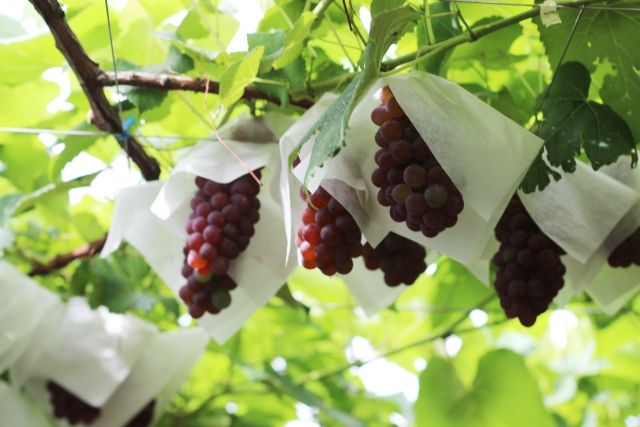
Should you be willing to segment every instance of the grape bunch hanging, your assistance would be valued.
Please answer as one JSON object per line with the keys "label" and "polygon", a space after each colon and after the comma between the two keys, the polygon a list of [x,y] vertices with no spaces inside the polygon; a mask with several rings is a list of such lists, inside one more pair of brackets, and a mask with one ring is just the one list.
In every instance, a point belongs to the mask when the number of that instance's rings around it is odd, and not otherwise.
{"label": "grape bunch hanging", "polygon": [[331,276],[337,273],[346,274],[353,269],[353,259],[362,254],[361,231],[350,213],[321,186],[314,193],[308,196],[301,190],[300,194],[306,206],[302,214],[302,223],[297,232],[296,244],[300,251],[304,267],[308,269],[319,268],[326,276]]}
{"label": "grape bunch hanging", "polygon": [[371,179],[373,184],[380,189],[377,194],[377,199],[380,204],[390,208],[390,217],[397,222],[405,222],[408,228],[414,231],[420,231],[427,237],[434,237],[447,228],[454,226],[464,207],[463,197],[435,158],[389,89],[385,86],[382,98],[383,104],[374,109],[370,117],[379,128],[376,133],[375,142],[380,147],[374,156],[377,167],[372,174]]}
{"label": "grape bunch hanging", "polygon": [[[227,184],[220,183],[200,177],[195,178],[195,182],[198,189],[190,204],[192,211],[185,229],[188,235],[184,249],[184,261],[181,275],[188,281],[179,291],[180,298],[188,305],[190,315],[195,318],[201,318],[205,312],[216,314],[231,304],[231,291],[237,287],[236,283],[228,274],[231,261],[238,257],[248,246],[251,238],[255,234],[254,226],[260,218],[259,212],[260,204],[258,197],[260,186],[251,174],[247,174]],[[261,171],[257,170],[253,174],[259,179]]]}
{"label": "grape bunch hanging", "polygon": [[59,419],[66,419],[72,426],[79,423],[86,424],[92,424],[101,414],[100,408],[93,407],[55,382],[51,380],[47,382],[46,387],[50,396],[50,402],[53,408],[55,417]]}
{"label": "grape bunch hanging", "polygon": [[608,259],[608,263],[611,267],[618,268],[625,268],[629,267],[633,264],[640,266],[640,229],[639,229],[621,243],[610,255]]}
{"label": "grape bunch hanging", "polygon": [[518,197],[514,196],[496,227],[495,234],[501,245],[493,260],[497,268],[495,287],[502,307],[509,318],[518,318],[523,326],[533,326],[537,317],[548,309],[549,305],[564,285],[564,276],[566,269],[560,257],[565,253],[561,248],[540,230],[528,213]]}
{"label": "grape bunch hanging", "polygon": [[416,280],[426,269],[426,250],[421,245],[391,231],[375,249],[368,243],[364,246],[363,253],[364,262],[366,267],[371,270],[381,269],[384,274],[384,280],[387,285],[391,287],[395,287],[401,284],[409,285],[413,284]]}

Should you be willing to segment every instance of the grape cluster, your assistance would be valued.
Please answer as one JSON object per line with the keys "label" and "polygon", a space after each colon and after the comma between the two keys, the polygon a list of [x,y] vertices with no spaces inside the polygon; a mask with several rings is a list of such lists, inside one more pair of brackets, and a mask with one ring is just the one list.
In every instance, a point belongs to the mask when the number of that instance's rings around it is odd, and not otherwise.
{"label": "grape cluster", "polygon": [[403,283],[410,286],[426,269],[426,250],[421,245],[391,231],[375,249],[367,243],[364,247],[363,252],[363,256],[366,267],[371,270],[381,269],[384,274],[384,280],[387,285],[391,287],[395,287]]}
{"label": "grape cluster", "polygon": [[517,317],[523,326],[531,326],[535,323],[537,316],[546,311],[553,299],[564,285],[564,276],[566,269],[560,257],[565,252],[539,229],[534,222],[517,196],[513,197],[496,227],[495,234],[501,245],[493,259],[497,269],[495,285],[502,307],[509,318]]}
{"label": "grape cluster", "polygon": [[633,264],[640,266],[640,229],[638,229],[615,249],[610,255],[608,259],[608,262],[611,267],[621,267],[625,268],[630,266]]}
{"label": "grape cluster", "polygon": [[362,254],[361,231],[353,218],[346,209],[323,188],[319,187],[317,191],[308,197],[301,191],[301,196],[307,204],[302,214],[302,224],[298,229],[296,242],[302,256],[304,267],[308,269],[319,268],[323,274],[330,276],[336,273],[345,274],[349,273],[353,267],[353,259]]}
{"label": "grape cluster", "polygon": [[79,423],[88,424],[92,423],[101,415],[101,410],[88,404],[55,382],[48,380],[46,387],[50,395],[50,401],[54,410],[54,416],[59,419],[66,419],[72,426]]}
{"label": "grape cluster", "polygon": [[153,399],[141,410],[136,415],[136,416],[129,421],[124,427],[146,427],[150,426],[153,418],[156,401]]}
{"label": "grape cluster", "polygon": [[381,205],[390,207],[390,217],[397,222],[405,221],[408,228],[414,231],[420,231],[427,237],[434,237],[447,228],[454,226],[464,207],[462,196],[449,177],[439,164],[388,88],[383,89],[383,104],[374,109],[370,117],[379,128],[374,138],[379,148],[375,155],[375,161],[378,167],[371,175],[372,183],[379,188],[377,199]]}
{"label": "grape cluster", "polygon": [[[228,184],[222,184],[200,177],[195,179],[198,190],[190,202],[192,211],[186,227],[187,238],[184,250],[185,258],[181,274],[187,279],[187,283],[181,288],[179,293],[182,300],[188,305],[191,316],[195,318],[201,317],[205,311],[215,315],[231,304],[230,290],[238,286],[228,274],[230,262],[246,249],[255,231],[254,226],[259,219],[260,202],[257,196],[259,192],[259,185],[249,173]],[[258,178],[261,172],[258,170],[253,172]]]}

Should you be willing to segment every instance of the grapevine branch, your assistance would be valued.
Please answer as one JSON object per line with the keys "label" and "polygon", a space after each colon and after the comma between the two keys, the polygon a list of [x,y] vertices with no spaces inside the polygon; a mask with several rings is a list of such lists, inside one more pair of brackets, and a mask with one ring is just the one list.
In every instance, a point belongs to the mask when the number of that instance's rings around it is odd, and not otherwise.
{"label": "grapevine branch", "polygon": [[[161,90],[173,90],[199,92],[205,92],[218,94],[220,90],[220,83],[215,81],[175,74],[159,74],[137,71],[123,71],[117,73],[117,80],[119,85],[124,85],[142,87]],[[261,91],[254,86],[247,86],[244,91],[242,98],[248,100],[264,100],[277,105],[281,105],[281,100],[271,96]],[[98,83],[104,86],[114,86],[116,81],[114,72],[101,71],[98,77]],[[304,109],[308,109],[313,105],[313,101],[306,99],[289,99],[290,104]]]}
{"label": "grapevine branch", "polygon": [[59,255],[49,262],[45,264],[40,264],[33,267],[29,274],[30,277],[41,275],[46,275],[51,273],[66,266],[75,260],[92,256],[100,252],[103,248],[107,237],[106,235],[101,238],[74,250],[68,253]]}
{"label": "grapevine branch", "polygon": [[[56,46],[63,55],[75,73],[84,92],[90,104],[92,113],[92,123],[102,130],[120,136],[124,131],[121,120],[117,112],[108,100],[98,79],[102,72],[98,64],[93,61],[88,55],[65,19],[65,14],[57,0],[28,0],[45,21],[54,38]],[[160,167],[156,159],[150,157],[133,137],[127,135],[116,138],[119,144],[133,161],[140,169],[145,179],[154,180],[160,176]]]}

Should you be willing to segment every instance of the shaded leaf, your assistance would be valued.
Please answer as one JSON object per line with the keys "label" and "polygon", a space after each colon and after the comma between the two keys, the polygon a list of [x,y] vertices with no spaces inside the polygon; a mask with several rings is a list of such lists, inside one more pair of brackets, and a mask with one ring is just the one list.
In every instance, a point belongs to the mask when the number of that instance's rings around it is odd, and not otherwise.
{"label": "shaded leaf", "polygon": [[227,108],[240,99],[246,86],[252,83],[258,72],[261,59],[264,51],[264,47],[258,46],[249,52],[246,57],[230,66],[222,75],[220,81],[220,94],[223,105]]}
{"label": "shaded leaf", "polygon": [[587,99],[591,81],[588,70],[579,62],[564,63],[558,71],[554,85],[551,89],[543,108],[544,120],[541,124],[539,134],[544,139],[548,162],[553,166],[560,166],[566,171],[571,172],[575,170],[576,164],[575,156],[579,156],[583,150],[595,169],[614,162],[622,155],[631,155],[634,163],[637,162],[637,153],[631,131],[624,121],[609,107]]}

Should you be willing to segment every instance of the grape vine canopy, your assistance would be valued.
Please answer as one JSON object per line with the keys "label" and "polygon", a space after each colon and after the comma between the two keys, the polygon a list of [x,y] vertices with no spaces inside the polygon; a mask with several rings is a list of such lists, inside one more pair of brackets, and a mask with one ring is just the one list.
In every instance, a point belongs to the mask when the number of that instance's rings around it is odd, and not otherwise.
{"label": "grape vine canopy", "polygon": [[[9,298],[30,278],[69,307],[83,300],[97,313],[111,312],[166,337],[210,325],[215,325],[217,313],[249,312],[228,340],[210,340],[194,360],[167,352],[165,366],[182,364],[186,380],[166,397],[158,386],[127,425],[188,426],[606,426],[640,426],[640,296],[640,241],[636,168],[640,138],[640,0],[549,0],[533,3],[516,0],[104,0],[17,0],[0,4],[0,282],[0,396],[0,409],[27,405],[49,426],[84,409],[87,423],[126,404],[114,398],[100,408],[69,405],[52,411],[18,381],[43,333],[19,346],[12,331],[45,328],[55,311],[45,298]],[[393,82],[411,73],[451,84],[490,107],[509,127],[539,142],[514,186],[519,198],[504,197],[498,217],[486,216],[492,243],[477,264],[459,262],[418,240],[447,236],[474,206],[449,164],[425,136]],[[131,208],[113,203],[119,190],[141,186],[156,202],[181,186],[178,172],[189,172],[189,192],[180,195],[186,207],[176,257],[151,261],[143,247],[160,254],[170,234],[146,235],[141,245],[130,236],[153,228],[140,217],[142,199],[130,196]],[[339,163],[361,141],[349,134],[360,107],[368,104],[373,86],[382,88],[368,114],[375,157]],[[344,199],[336,183],[313,188],[316,177],[341,164],[345,175],[368,180]],[[374,311],[362,306],[347,273],[357,268],[372,289]],[[215,144],[219,168],[206,177],[193,166]],[[391,220],[403,225],[373,245],[362,240]],[[77,398],[52,380],[47,385],[54,406]],[[293,267],[285,270],[286,239],[281,216],[301,231],[290,236]],[[181,264],[185,283],[168,283],[160,265]],[[392,219],[362,225],[376,214],[352,206],[383,205]],[[106,237],[117,219],[127,244],[112,245]],[[522,161],[518,140],[495,163]],[[155,374],[133,369],[130,382],[150,385]],[[298,123],[297,137],[284,152],[284,134]],[[570,244],[600,238],[588,254]],[[573,194],[591,188],[615,189],[595,197]],[[252,127],[223,131],[242,118],[251,118]],[[20,281],[6,279],[7,264],[20,271]],[[564,198],[536,197],[555,190],[569,191]],[[581,221],[596,229],[557,229]],[[535,199],[569,207],[555,210]],[[466,127],[452,121],[437,129]],[[128,391],[124,377],[113,389]]]}

